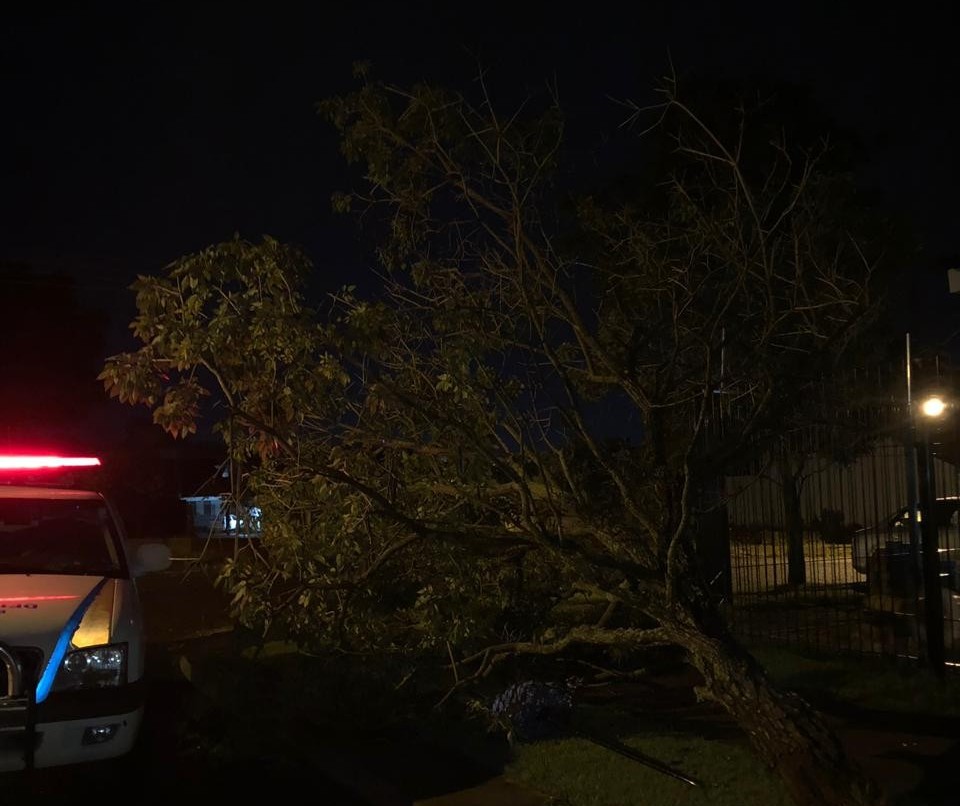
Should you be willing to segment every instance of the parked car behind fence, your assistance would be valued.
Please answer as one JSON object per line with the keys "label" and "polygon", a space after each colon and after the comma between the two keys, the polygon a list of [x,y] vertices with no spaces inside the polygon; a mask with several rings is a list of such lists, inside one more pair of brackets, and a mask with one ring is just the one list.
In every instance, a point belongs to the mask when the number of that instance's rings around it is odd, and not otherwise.
{"label": "parked car behind fence", "polygon": [[[903,506],[876,526],[861,528],[854,533],[852,541],[852,563],[856,571],[867,574],[870,584],[880,584],[889,589],[911,584],[908,578],[915,573],[919,575],[919,559],[915,563],[911,544],[914,522],[911,506]],[[960,577],[957,572],[960,567],[960,496],[946,496],[935,499],[932,515],[938,530],[941,573],[947,588],[960,591]],[[918,534],[915,554],[919,558],[922,544]],[[925,514],[918,510],[917,524],[921,522]]]}

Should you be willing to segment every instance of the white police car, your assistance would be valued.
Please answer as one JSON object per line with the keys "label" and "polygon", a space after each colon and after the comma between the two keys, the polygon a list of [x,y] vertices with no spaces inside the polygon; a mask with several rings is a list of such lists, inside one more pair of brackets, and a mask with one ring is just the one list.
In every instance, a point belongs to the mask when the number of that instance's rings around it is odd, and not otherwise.
{"label": "white police car", "polygon": [[74,764],[122,756],[132,749],[140,729],[144,699],[144,644],[142,614],[135,577],[170,566],[170,551],[161,544],[144,544],[136,552],[129,549],[120,518],[106,497],[96,490],[64,485],[60,470],[98,467],[98,458],[0,454],[0,772]]}

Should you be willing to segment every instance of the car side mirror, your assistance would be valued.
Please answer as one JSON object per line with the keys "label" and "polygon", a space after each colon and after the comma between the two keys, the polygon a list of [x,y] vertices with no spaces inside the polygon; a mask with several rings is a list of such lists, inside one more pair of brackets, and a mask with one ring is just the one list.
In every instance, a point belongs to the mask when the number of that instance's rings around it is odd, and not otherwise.
{"label": "car side mirror", "polygon": [[159,543],[146,543],[138,546],[135,551],[131,564],[131,572],[133,576],[141,576],[148,573],[163,571],[170,567],[172,560],[170,549],[166,545]]}

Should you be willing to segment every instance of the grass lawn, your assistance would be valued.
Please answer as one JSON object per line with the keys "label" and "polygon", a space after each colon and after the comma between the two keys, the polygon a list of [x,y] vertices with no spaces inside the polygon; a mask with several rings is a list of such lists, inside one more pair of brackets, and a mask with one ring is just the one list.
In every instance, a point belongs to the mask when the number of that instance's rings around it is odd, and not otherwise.
{"label": "grass lawn", "polygon": [[[508,776],[555,796],[557,803],[572,806],[622,806],[629,803],[645,806],[682,806],[686,804],[726,804],[744,806],[789,806],[792,802],[779,781],[760,765],[744,741],[729,737],[719,738],[675,730],[669,723],[659,729],[648,719],[640,730],[627,714],[613,706],[587,714],[587,735],[592,728],[604,727],[625,745],[681,771],[702,785],[694,788],[578,736],[518,745],[506,770]],[[814,654],[785,648],[753,647],[753,651],[778,685],[800,691],[815,703],[825,699],[863,709],[933,716],[960,716],[960,676],[950,675],[942,682],[921,668],[858,655]]]}
{"label": "grass lawn", "polygon": [[941,681],[927,671],[912,663],[895,663],[888,659],[854,654],[829,654],[766,646],[749,647],[755,657],[762,663],[776,683],[808,695],[811,700],[830,699],[865,709],[927,715],[960,717],[960,676],[954,671]]}
{"label": "grass lawn", "polygon": [[[631,803],[646,806],[789,806],[793,803],[778,780],[754,757],[741,731],[712,704],[681,705],[660,710],[647,693],[635,698],[626,690],[624,695],[595,700],[581,698],[573,711],[565,733],[549,740],[517,744],[504,772],[508,777],[555,796],[557,803],[572,806],[624,806]],[[619,745],[655,763],[649,764],[616,751]],[[657,764],[675,771],[695,785],[655,768]]]}
{"label": "grass lawn", "polygon": [[763,769],[745,746],[725,741],[704,739],[695,736],[644,734],[624,738],[623,743],[629,747],[679,770],[699,783],[696,787],[669,777],[642,764],[582,738],[557,739],[518,746],[515,758],[507,767],[506,776],[554,795],[559,803],[575,806],[621,806],[638,803],[644,806],[707,806],[790,806],[793,802],[785,793],[779,781]]}
{"label": "grass lawn", "polygon": [[[450,749],[451,764],[457,750],[491,770],[501,769],[507,778],[549,794],[559,806],[793,806],[781,783],[755,758],[740,732],[725,719],[703,718],[700,705],[674,710],[639,698],[633,703],[618,695],[579,700],[567,730],[546,740],[515,744],[511,750],[501,736],[495,743],[477,720],[466,720],[410,704],[409,712],[397,708],[397,691],[383,680],[368,660],[352,665],[344,658],[317,660],[285,652],[275,655],[266,650],[255,659],[215,656],[198,665],[196,683],[227,714],[248,713],[255,702],[257,714],[271,714],[277,730],[227,732],[231,741],[213,743],[206,749],[212,753],[237,753],[248,737],[269,735],[274,744],[295,722],[307,719],[313,730],[344,737],[353,732],[362,748],[367,736],[390,733],[406,724],[435,747]],[[797,690],[816,704],[819,694],[860,708],[921,714],[960,716],[960,674],[939,682],[921,670],[854,655],[818,655],[780,648],[754,647],[753,652],[780,686]],[[587,738],[617,742],[698,782],[695,787]],[[202,712],[194,726],[212,724]],[[426,702],[436,702],[435,692],[427,692]]]}

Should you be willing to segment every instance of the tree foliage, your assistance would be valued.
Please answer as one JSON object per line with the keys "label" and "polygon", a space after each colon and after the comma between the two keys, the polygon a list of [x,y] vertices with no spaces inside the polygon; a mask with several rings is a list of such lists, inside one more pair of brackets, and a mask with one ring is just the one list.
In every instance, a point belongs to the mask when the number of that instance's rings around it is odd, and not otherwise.
{"label": "tree foliage", "polygon": [[760,668],[729,637],[700,568],[711,487],[723,467],[790,412],[801,397],[837,367],[877,311],[876,279],[883,246],[863,220],[850,179],[819,169],[826,147],[797,152],[787,142],[749,140],[750,115],[740,109],[731,141],[721,139],[668,81],[653,124],[673,149],[659,185],[626,193],[567,196],[563,189],[563,113],[551,98],[504,115],[482,91],[478,99],[435,87],[396,88],[366,79],[356,92],[326,102],[321,109],[342,135],[344,156],[363,173],[362,187],[337,197],[338,208],[360,212],[378,233],[384,293],[370,300],[342,288],[322,311],[309,309],[302,296],[307,263],[298,251],[273,241],[224,243],[176,262],[160,277],[141,277],[136,286],[140,351],[111,358],[101,376],[111,395],[153,408],[155,421],[175,435],[190,434],[208,401],[263,513],[263,543],[224,569],[239,618],[293,638],[305,645],[429,653],[451,663],[456,686],[464,686],[517,655],[561,655],[583,647],[625,654],[647,647],[680,645],[704,676],[707,690],[736,716],[798,793],[836,804],[870,799],[862,779],[847,775],[841,746],[806,706],[770,688]]}

